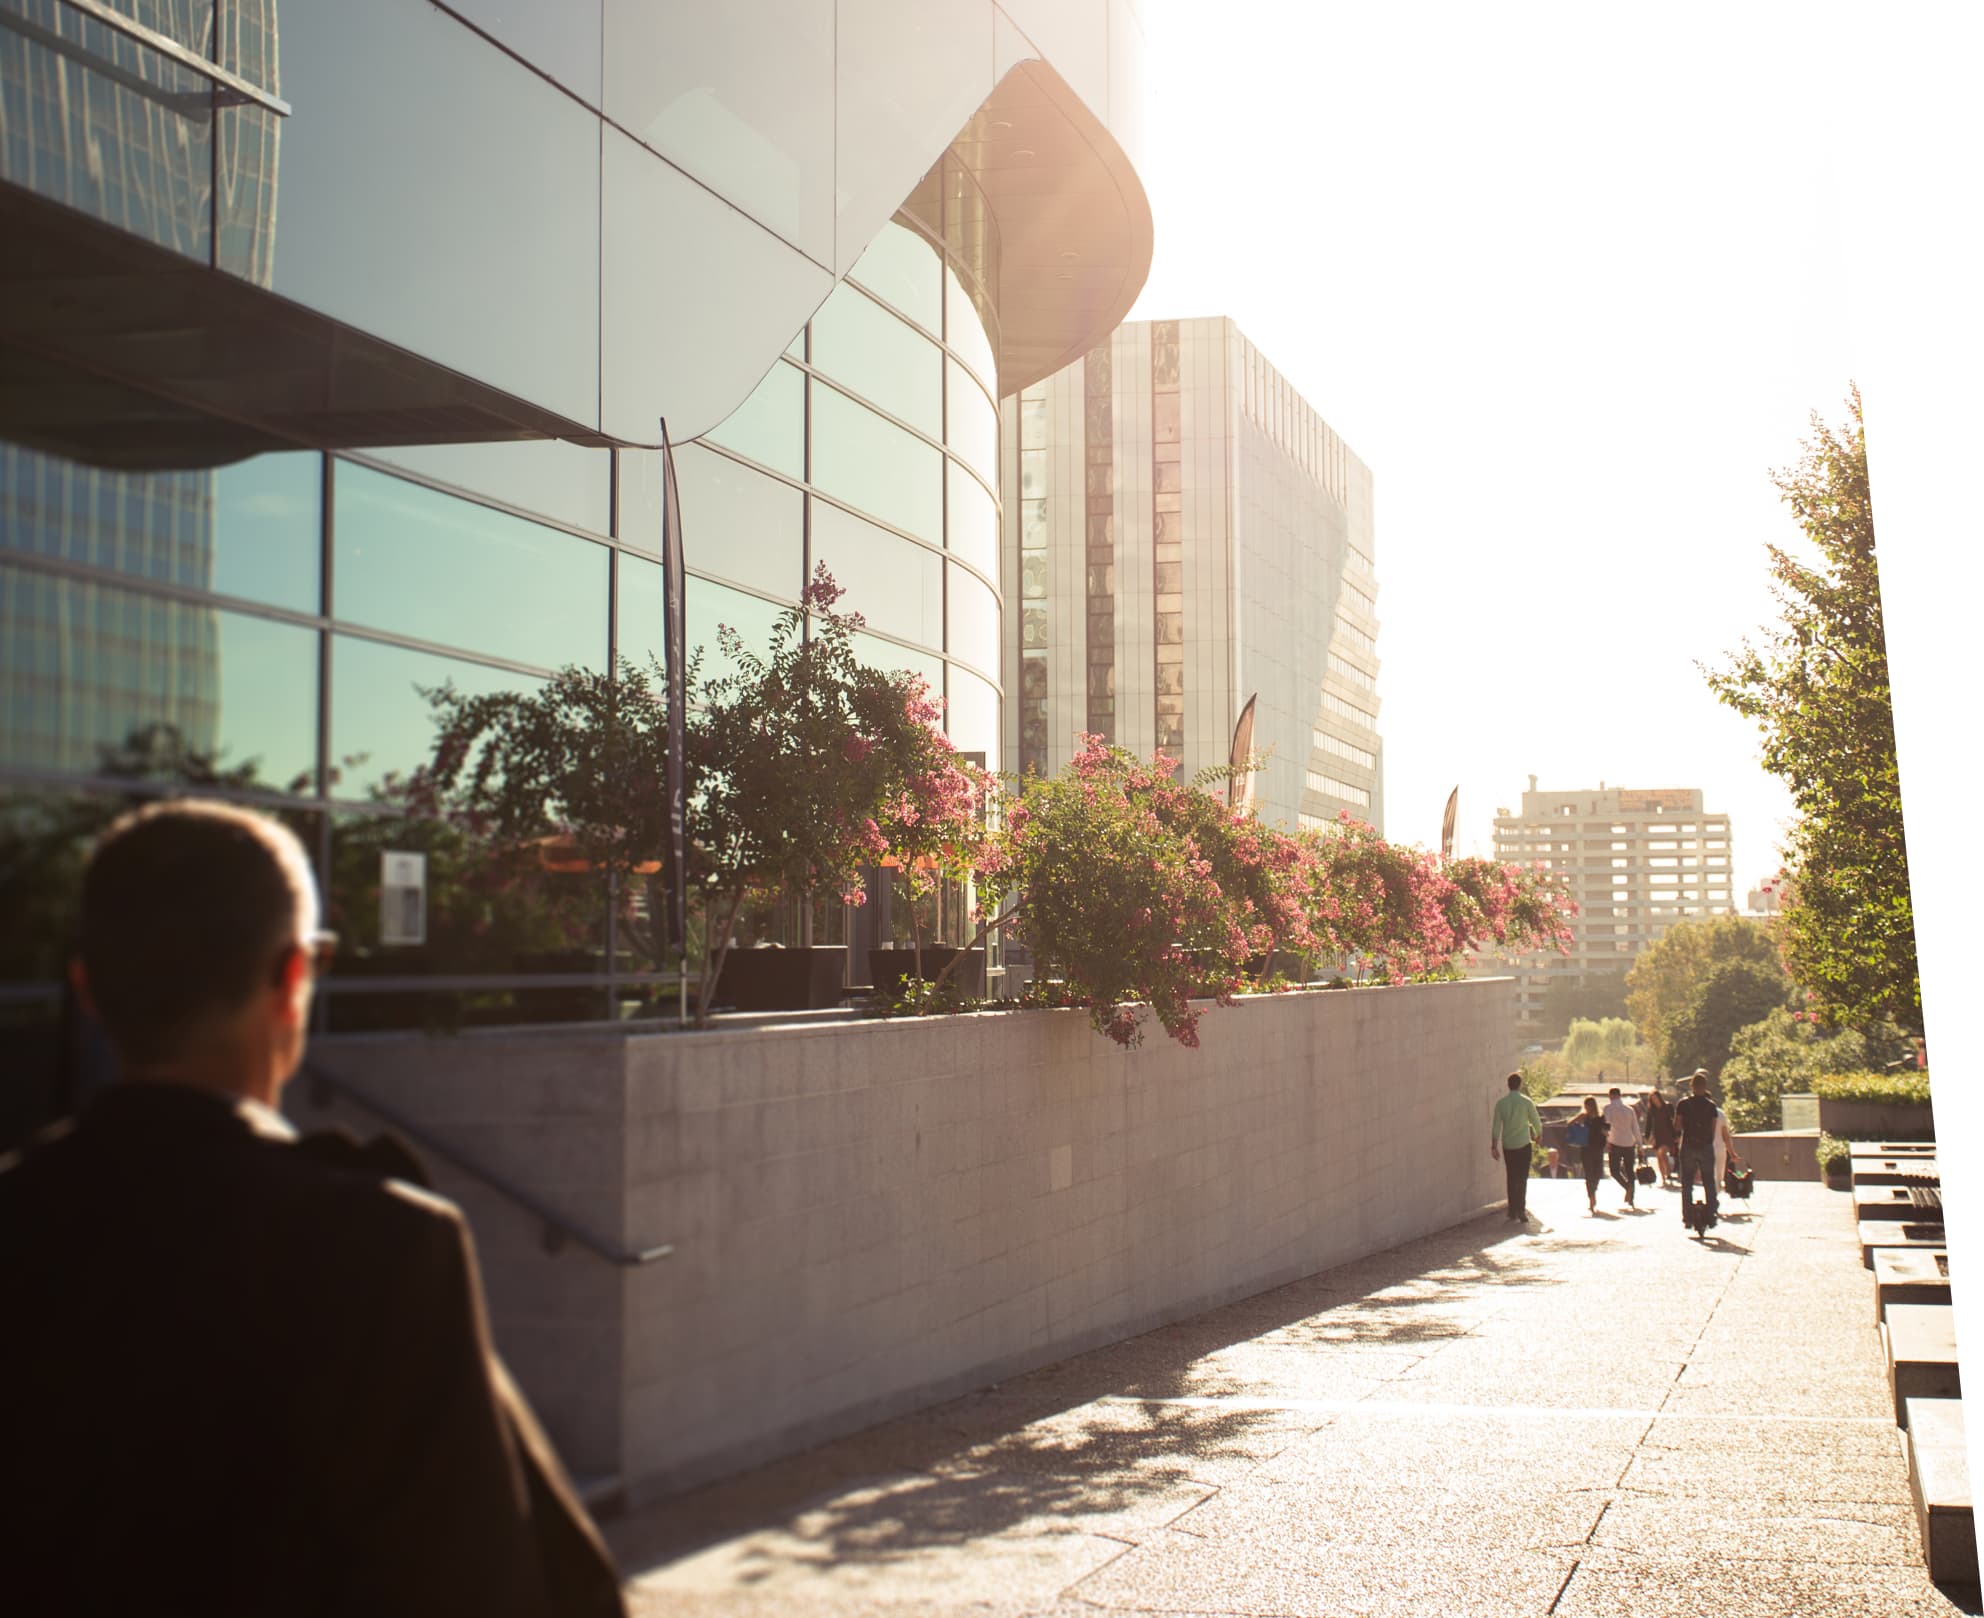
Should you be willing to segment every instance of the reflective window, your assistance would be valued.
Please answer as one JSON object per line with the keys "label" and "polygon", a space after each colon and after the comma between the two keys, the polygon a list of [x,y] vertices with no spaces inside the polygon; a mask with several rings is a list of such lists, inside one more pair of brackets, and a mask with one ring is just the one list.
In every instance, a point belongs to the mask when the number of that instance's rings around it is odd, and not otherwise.
{"label": "reflective window", "polygon": [[299,110],[280,129],[280,200],[272,273],[274,291],[581,423],[595,421],[599,410],[601,129],[598,116],[442,9],[394,0],[343,0],[337,5],[284,5],[281,10],[281,94]]}
{"label": "reflective window", "polygon": [[925,654],[869,634],[857,633],[853,638],[853,649],[861,662],[872,667],[889,671],[905,671],[922,677],[931,692],[942,693],[944,668],[941,658]]}
{"label": "reflective window", "polygon": [[942,357],[937,347],[856,288],[842,284],[829,297],[811,321],[811,349],[813,366],[843,382],[854,392],[933,437],[941,437],[945,432]]}
{"label": "reflective window", "polygon": [[[56,0],[25,0],[8,7],[45,34],[61,36],[70,51],[59,51],[11,29],[0,35],[0,83],[6,86],[6,117],[0,120],[0,178],[181,254],[205,261],[211,250],[213,163],[210,81]],[[211,27],[212,0],[194,0],[163,17],[151,6],[145,21],[198,51]]]}
{"label": "reflective window", "polygon": [[993,685],[954,665],[950,670],[946,720],[946,731],[960,751],[983,754],[988,768],[997,771],[1000,767],[999,732],[999,696]]}
{"label": "reflective window", "polygon": [[452,0],[453,8],[540,71],[588,103],[600,104],[602,61],[601,0]]}
{"label": "reflective window", "polygon": [[183,777],[217,765],[222,771],[253,764],[253,784],[268,790],[312,791],[316,758],[318,637],[316,631],[110,586],[0,566],[0,761],[12,765],[114,774]]}
{"label": "reflective window", "polygon": [[935,247],[913,228],[891,220],[850,270],[849,276],[934,333],[941,329],[943,306],[941,261]]}
{"label": "reflective window", "polygon": [[375,798],[391,779],[402,780],[432,757],[436,733],[434,710],[427,693],[450,685],[469,696],[536,689],[542,682],[507,670],[339,634],[332,644],[331,796],[347,799]]}
{"label": "reflective window", "polygon": [[953,658],[962,658],[988,673],[996,674],[999,668],[999,604],[992,591],[977,578],[953,566],[948,571],[949,596],[947,610],[949,636],[947,649]]}
{"label": "reflective window", "polygon": [[815,383],[812,389],[812,481],[815,486],[884,521],[939,544],[943,543],[943,457],[939,451],[828,386]]}
{"label": "reflective window", "polygon": [[616,594],[616,641],[618,656],[652,677],[651,663],[665,668],[664,571],[661,564],[621,553],[617,557],[618,578]]}
{"label": "reflective window", "polygon": [[214,472],[124,473],[96,469],[13,445],[0,445],[0,549],[51,556],[190,588],[211,590],[312,613],[319,606],[321,457],[305,452],[261,456]]}
{"label": "reflective window", "polygon": [[994,487],[999,481],[997,409],[987,395],[953,359],[946,362],[946,393],[948,414],[945,429],[946,446],[974,467]]}
{"label": "reflective window", "polygon": [[339,619],[545,667],[577,664],[603,668],[606,637],[607,549],[602,545],[351,463],[338,462],[335,475],[335,614]]}
{"label": "reflective window", "polygon": [[804,373],[780,362],[775,365],[745,402],[705,438],[794,478],[804,477],[804,434],[805,430]]}
{"label": "reflective window", "polygon": [[998,394],[995,351],[977,307],[953,270],[946,266],[945,273],[946,342],[985,383],[988,391]]}
{"label": "reflective window", "polygon": [[413,446],[366,450],[367,456],[525,511],[603,535],[611,533],[612,452],[554,440],[526,442]]}
{"label": "reflective window", "polygon": [[860,612],[872,628],[938,649],[943,645],[943,594],[941,555],[896,536],[817,498],[812,502],[811,553],[815,564],[824,563],[847,593],[840,606]]}
{"label": "reflective window", "polygon": [[1040,499],[1046,497],[1048,476],[1047,451],[1043,449],[1022,448],[1019,457],[1021,495],[1026,499]]}
{"label": "reflective window", "polygon": [[783,597],[796,598],[803,585],[803,494],[798,490],[712,450],[691,443],[675,452],[685,560],[700,572]]}
{"label": "reflective window", "polygon": [[763,655],[771,644],[773,629],[785,608],[775,603],[692,575],[686,580],[686,643],[692,657],[700,648],[701,655],[698,682],[735,671],[736,665],[720,648],[718,634],[720,625],[737,631],[747,650]]}
{"label": "reflective window", "polygon": [[997,506],[987,489],[956,463],[947,463],[949,510],[948,542],[952,553],[976,566],[989,577],[998,577],[999,537],[999,518]]}

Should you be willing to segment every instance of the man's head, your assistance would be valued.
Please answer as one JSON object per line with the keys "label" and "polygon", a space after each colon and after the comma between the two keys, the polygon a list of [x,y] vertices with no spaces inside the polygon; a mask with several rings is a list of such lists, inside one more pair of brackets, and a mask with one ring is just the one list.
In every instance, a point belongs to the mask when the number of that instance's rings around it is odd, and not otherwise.
{"label": "man's head", "polygon": [[1620,1086],[1611,1086],[1608,1092],[1608,1097],[1610,1102],[1617,1103],[1622,1100],[1622,1092]]}
{"label": "man's head", "polygon": [[1520,1072],[1512,1072],[1507,1077],[1507,1089],[1512,1092],[1519,1090],[1522,1084],[1522,1076]]}
{"label": "man's head", "polygon": [[1705,1069],[1698,1068],[1691,1077],[1691,1085],[1693,1094],[1700,1096],[1708,1094],[1710,1084],[1709,1077]]}
{"label": "man's head", "polygon": [[101,1021],[129,1073],[187,1079],[271,1101],[302,1057],[314,970],[331,941],[318,931],[318,902],[307,856],[291,832],[273,819],[226,804],[186,801],[153,804],[121,818],[100,837],[83,877],[80,959],[71,968],[78,991]]}

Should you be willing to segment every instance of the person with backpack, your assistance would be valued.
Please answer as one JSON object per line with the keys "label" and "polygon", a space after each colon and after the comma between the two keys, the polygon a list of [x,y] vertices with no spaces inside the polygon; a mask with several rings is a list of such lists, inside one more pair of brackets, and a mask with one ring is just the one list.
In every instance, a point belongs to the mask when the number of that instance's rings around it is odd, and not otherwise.
{"label": "person with backpack", "polygon": [[[1709,1080],[1705,1069],[1697,1069],[1691,1079],[1691,1094],[1679,1102],[1674,1109],[1680,1136],[1679,1159],[1684,1227],[1701,1237],[1718,1222],[1718,1184],[1716,1174],[1716,1140],[1723,1116],[1709,1094]],[[1693,1183],[1698,1176],[1704,1187],[1704,1203],[1698,1214],[1693,1195]]]}
{"label": "person with backpack", "polygon": [[1574,1118],[1567,1131],[1566,1141],[1579,1150],[1590,1213],[1596,1215],[1596,1190],[1605,1170],[1607,1155],[1608,1122],[1599,1110],[1596,1097],[1586,1096],[1582,1112]]}

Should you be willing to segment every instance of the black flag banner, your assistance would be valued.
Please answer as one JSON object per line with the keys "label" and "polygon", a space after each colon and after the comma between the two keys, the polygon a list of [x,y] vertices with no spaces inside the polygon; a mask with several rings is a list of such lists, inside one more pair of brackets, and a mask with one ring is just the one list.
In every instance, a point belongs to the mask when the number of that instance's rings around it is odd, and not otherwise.
{"label": "black flag banner", "polygon": [[1443,862],[1453,859],[1453,853],[1457,813],[1458,787],[1456,784],[1447,801],[1443,817],[1441,843],[1441,855]]}
{"label": "black flag banner", "polygon": [[1235,726],[1228,762],[1236,773],[1229,777],[1229,806],[1244,813],[1251,811],[1254,799],[1255,778],[1253,772],[1245,768],[1252,759],[1256,695],[1250,695]]}
{"label": "black flag banner", "polygon": [[684,755],[686,746],[686,638],[684,553],[676,472],[665,420],[661,422],[663,469],[663,573],[664,653],[666,668],[667,743],[666,782],[669,810],[668,916],[663,920],[668,946],[679,953],[687,948],[686,901],[686,836]]}

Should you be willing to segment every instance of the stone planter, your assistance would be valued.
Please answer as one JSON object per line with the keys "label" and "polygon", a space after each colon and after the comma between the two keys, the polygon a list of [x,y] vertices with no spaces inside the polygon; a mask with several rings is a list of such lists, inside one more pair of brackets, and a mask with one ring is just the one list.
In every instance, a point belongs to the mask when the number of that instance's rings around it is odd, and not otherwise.
{"label": "stone planter", "polygon": [[[871,981],[878,994],[900,994],[908,981],[916,975],[917,952],[911,949],[869,949],[867,957]],[[967,997],[982,998],[985,992],[985,950],[980,948],[969,951],[969,957],[952,974],[949,982]],[[955,947],[927,945],[921,951],[921,978],[933,982],[962,952]]]}
{"label": "stone planter", "polygon": [[841,945],[790,948],[734,949],[726,956],[711,997],[715,1008],[742,1011],[818,1009],[837,1006],[845,992],[847,949]]}
{"label": "stone planter", "polygon": [[1840,1139],[1909,1141],[1934,1139],[1933,1111],[1929,1105],[1917,1105],[1836,1100],[1822,1097],[1819,1102],[1820,1129]]}

